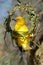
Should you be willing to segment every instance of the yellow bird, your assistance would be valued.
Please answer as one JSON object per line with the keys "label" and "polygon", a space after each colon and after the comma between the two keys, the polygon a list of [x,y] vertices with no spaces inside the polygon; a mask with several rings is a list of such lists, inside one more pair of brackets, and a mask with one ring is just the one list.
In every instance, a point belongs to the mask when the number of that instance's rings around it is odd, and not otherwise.
{"label": "yellow bird", "polygon": [[18,16],[16,19],[16,23],[14,27],[14,31],[15,31],[21,35],[22,35],[24,36],[23,37],[21,36],[17,36],[18,44],[18,46],[22,47],[23,50],[31,50],[33,48],[30,47],[28,42],[29,38],[29,37],[33,37],[33,34],[27,35],[29,34],[25,34],[25,35],[22,34],[28,32],[29,31],[26,25],[26,21],[25,20],[22,16]]}

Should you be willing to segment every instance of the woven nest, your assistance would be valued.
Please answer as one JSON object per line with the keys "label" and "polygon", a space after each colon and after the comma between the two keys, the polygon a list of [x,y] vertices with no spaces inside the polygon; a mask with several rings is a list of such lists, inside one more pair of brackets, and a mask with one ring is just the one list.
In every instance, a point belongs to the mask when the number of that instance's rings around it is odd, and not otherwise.
{"label": "woven nest", "polygon": [[[11,19],[10,25],[12,21],[13,24],[12,19],[13,17],[14,21],[18,15],[19,17],[19,15],[25,18],[27,25],[29,29],[29,33],[34,32],[36,31],[38,23],[38,15],[35,10],[31,5],[30,3],[21,3],[23,4],[16,5],[12,11],[8,13],[10,14],[9,15]],[[13,26],[12,24],[11,27]],[[9,18],[9,17],[8,16],[8,18]]]}

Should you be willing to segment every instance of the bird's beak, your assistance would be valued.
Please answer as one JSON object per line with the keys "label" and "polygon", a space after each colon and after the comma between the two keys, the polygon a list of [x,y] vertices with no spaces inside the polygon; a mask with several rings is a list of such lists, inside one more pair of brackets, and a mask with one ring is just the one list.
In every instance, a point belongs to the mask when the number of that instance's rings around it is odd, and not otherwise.
{"label": "bird's beak", "polygon": [[17,20],[15,19],[11,19],[15,21]]}

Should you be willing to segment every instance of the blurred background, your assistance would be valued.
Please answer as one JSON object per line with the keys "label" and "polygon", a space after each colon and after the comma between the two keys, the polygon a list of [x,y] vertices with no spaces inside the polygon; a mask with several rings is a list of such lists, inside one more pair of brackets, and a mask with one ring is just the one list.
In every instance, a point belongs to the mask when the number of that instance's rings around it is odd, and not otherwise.
{"label": "blurred background", "polygon": [[[4,17],[7,17],[8,15],[7,11],[10,10],[12,10],[17,3],[18,3],[17,0],[0,0],[0,23],[3,23],[4,19]],[[19,0],[22,2],[31,2],[32,5],[35,9],[36,7],[37,12],[39,12],[43,10],[43,0]]]}

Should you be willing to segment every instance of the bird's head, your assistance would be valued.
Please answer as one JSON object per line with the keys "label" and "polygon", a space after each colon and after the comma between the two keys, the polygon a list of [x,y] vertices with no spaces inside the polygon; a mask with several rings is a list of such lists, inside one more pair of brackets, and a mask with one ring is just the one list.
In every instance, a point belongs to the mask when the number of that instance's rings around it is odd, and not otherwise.
{"label": "bird's head", "polygon": [[24,18],[22,16],[18,16],[16,19],[16,23],[20,25],[24,25],[26,23]]}

